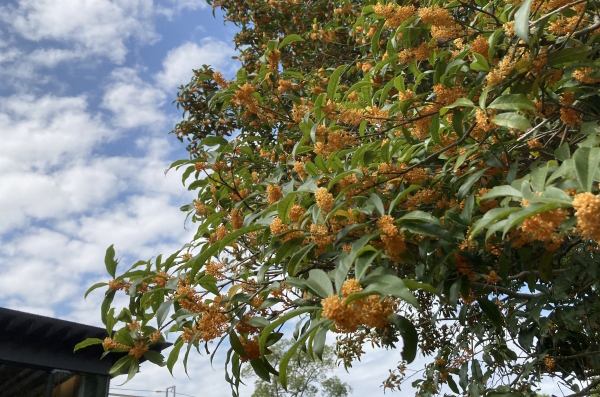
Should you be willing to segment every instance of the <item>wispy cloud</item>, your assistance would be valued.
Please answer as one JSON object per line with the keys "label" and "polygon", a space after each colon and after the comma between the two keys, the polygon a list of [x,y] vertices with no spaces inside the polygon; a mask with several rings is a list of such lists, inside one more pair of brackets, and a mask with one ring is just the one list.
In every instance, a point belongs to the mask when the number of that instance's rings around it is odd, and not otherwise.
{"label": "wispy cloud", "polygon": [[236,61],[230,58],[236,55],[235,49],[229,44],[212,37],[206,37],[198,44],[190,42],[185,43],[169,52],[163,61],[163,70],[155,76],[157,83],[166,90],[172,90],[180,85],[185,84],[193,77],[192,69],[199,69],[205,64],[212,66],[216,70],[220,70],[229,71],[236,66]]}

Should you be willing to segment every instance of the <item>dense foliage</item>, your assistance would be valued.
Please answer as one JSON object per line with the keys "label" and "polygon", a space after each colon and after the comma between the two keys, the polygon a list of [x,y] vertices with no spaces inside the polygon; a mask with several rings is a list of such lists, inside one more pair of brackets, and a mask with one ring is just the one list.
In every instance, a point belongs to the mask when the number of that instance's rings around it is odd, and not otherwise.
{"label": "dense foliage", "polygon": [[[305,352],[298,349],[289,361],[287,385],[287,390],[283,388],[276,376],[268,382],[262,379],[257,379],[254,383],[255,388],[252,397],[346,397],[352,392],[352,388],[347,384],[343,382],[336,376],[329,376],[331,371],[337,368],[335,350],[332,346],[325,345],[322,353],[321,360],[315,360]],[[277,366],[287,351],[296,342],[292,340],[283,340],[272,346],[269,360],[272,365]],[[250,365],[242,369],[242,376],[252,378],[257,377]]]}
{"label": "dense foliage", "polygon": [[[398,1],[352,0],[226,0],[209,2],[240,28],[235,40],[241,67],[233,81],[204,65],[180,91],[177,101],[185,117],[173,132],[186,145],[191,157],[174,163],[171,168],[183,168],[183,182],[198,198],[182,208],[197,228],[195,239],[165,260],[141,261],[117,274],[113,247],[107,251],[106,266],[111,277],[101,313],[111,338],[82,343],[103,343],[107,351],[130,352],[116,363],[112,373],[128,372],[132,377],[142,356],[160,364],[163,358],[147,349],[168,332],[178,338],[165,364],[171,369],[180,355],[185,362],[191,350],[214,352],[227,339],[227,377],[236,395],[242,366],[249,365],[265,381],[276,375],[285,388],[288,362],[298,348],[320,357],[327,333],[337,333],[339,361],[349,368],[368,342],[387,349],[402,346],[402,360],[382,385],[388,389],[400,388],[407,366],[420,354],[427,362],[410,381],[422,397],[450,391],[459,395],[532,395],[543,376],[551,376],[578,395],[587,395],[600,371],[599,295],[600,198],[598,194],[600,98],[596,92],[600,81],[600,15],[597,0]],[[295,326],[294,343],[274,369],[268,348]],[[110,306],[117,291],[128,293],[131,304],[120,312]]]}

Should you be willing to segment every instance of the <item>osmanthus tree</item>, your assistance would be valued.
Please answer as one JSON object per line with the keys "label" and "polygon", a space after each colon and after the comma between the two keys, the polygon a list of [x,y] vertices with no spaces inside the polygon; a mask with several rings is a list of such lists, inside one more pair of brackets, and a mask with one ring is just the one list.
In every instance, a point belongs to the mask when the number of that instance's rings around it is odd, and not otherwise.
{"label": "osmanthus tree", "polygon": [[[80,344],[103,343],[107,352],[125,352],[111,372],[135,374],[141,356],[171,369],[179,358],[185,363],[192,350],[214,355],[219,346],[227,346],[227,378],[236,396],[242,367],[249,366],[265,381],[276,376],[285,388],[289,360],[299,348],[320,358],[327,333],[337,333],[338,360],[347,367],[361,357],[365,343],[391,349],[402,345],[402,359],[383,383],[384,388],[400,388],[407,367],[419,353],[428,360],[410,380],[421,397],[446,392],[471,396],[532,396],[542,377],[551,376],[577,396],[589,395],[600,381],[599,282],[600,199],[598,195],[599,163],[600,2],[591,0],[462,1],[288,0],[224,0],[208,1],[240,29],[235,39],[241,68],[233,81],[204,65],[180,91],[176,104],[184,109],[184,119],[173,132],[186,145],[191,158],[174,162],[171,168],[183,168],[183,182],[198,198],[182,208],[197,226],[195,238],[171,256],[118,267],[112,247],[107,251],[106,266],[111,278],[101,310],[110,338]],[[270,346],[291,329],[296,342],[275,367],[270,364]],[[177,340],[167,359],[147,348],[169,333]],[[128,308],[111,308],[114,295],[120,291],[130,296]]]}

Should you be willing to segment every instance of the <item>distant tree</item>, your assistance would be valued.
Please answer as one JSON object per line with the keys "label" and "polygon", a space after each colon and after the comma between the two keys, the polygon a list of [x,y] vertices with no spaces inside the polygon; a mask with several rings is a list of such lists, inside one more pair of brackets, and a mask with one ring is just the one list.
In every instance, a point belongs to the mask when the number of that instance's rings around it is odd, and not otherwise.
{"label": "distant tree", "polygon": [[[336,376],[327,377],[329,373],[336,368],[336,357],[333,347],[325,345],[322,354],[322,360],[313,359],[305,352],[297,350],[290,360],[288,366],[287,391],[283,387],[276,376],[269,383],[259,378],[255,382],[255,390],[251,397],[311,397],[315,396],[332,397],[347,397],[352,391],[352,387],[342,381]],[[285,340],[271,347],[272,357],[271,364],[276,367],[280,364],[282,358],[286,352],[296,341]],[[251,366],[246,366],[242,372],[242,376],[246,378],[257,377]]]}

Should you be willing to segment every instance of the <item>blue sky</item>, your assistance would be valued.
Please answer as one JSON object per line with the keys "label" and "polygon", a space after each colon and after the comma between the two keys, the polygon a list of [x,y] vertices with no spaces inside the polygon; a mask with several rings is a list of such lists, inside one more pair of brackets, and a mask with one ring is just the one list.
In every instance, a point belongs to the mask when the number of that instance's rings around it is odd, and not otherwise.
{"label": "blue sky", "polygon": [[[124,262],[150,258],[160,253],[170,254],[192,238],[193,232],[183,228],[184,215],[178,208],[194,198],[182,185],[176,172],[162,174],[171,162],[186,157],[184,146],[167,133],[182,117],[172,104],[178,85],[188,83],[193,69],[207,63],[231,76],[238,67],[232,42],[236,28],[212,17],[212,10],[201,0],[4,0],[0,6],[0,241],[0,263],[3,285],[0,291],[0,306],[97,325],[102,293],[92,293],[85,302],[82,294],[93,283],[107,280],[103,264],[104,250],[113,243]],[[123,387],[132,389],[161,390],[175,384],[179,392],[194,396],[230,396],[222,369],[224,356],[219,354],[212,370],[206,356],[191,359],[188,379],[181,370],[174,380],[165,369],[146,364],[135,379]],[[401,357],[399,351],[369,351],[348,375],[342,368],[335,373],[353,387],[355,396],[383,395],[380,384]],[[419,358],[412,368],[423,369],[423,360]],[[127,394],[147,396],[157,393],[132,392]],[[241,392],[249,397],[253,388],[246,387]]]}

